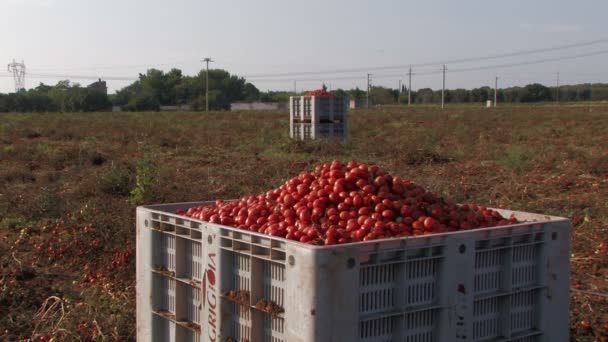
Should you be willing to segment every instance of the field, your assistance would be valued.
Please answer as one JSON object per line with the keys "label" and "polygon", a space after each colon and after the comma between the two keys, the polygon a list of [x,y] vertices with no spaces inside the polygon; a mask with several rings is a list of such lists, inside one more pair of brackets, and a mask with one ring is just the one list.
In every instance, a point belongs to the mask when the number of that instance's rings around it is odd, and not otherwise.
{"label": "field", "polygon": [[497,207],[563,216],[572,218],[571,339],[579,341],[608,340],[608,129],[608,105],[595,105],[486,108],[460,106],[446,109],[390,107],[351,112],[349,139],[346,144],[330,141],[299,143],[288,140],[288,114],[281,112],[14,114],[0,114],[0,340],[16,340],[36,336],[56,337],[60,340],[107,340],[126,341],[135,339],[135,240],[135,206],[139,203],[179,202],[238,197],[278,186],[282,181],[321,161],[354,159],[374,163],[454,200],[481,203]]}

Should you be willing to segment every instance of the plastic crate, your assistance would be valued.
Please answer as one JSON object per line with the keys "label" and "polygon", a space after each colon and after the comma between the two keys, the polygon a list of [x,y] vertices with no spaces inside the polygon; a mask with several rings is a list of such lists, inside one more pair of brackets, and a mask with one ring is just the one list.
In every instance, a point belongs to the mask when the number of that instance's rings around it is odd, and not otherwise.
{"label": "plastic crate", "polygon": [[325,123],[331,123],[338,122],[343,123],[347,121],[348,103],[348,99],[344,97],[318,96],[290,96],[290,122],[302,123],[303,122],[316,124]]}
{"label": "plastic crate", "polygon": [[[504,216],[513,215],[527,222],[514,225],[450,233],[319,247],[186,218],[173,214],[176,209],[185,209],[203,203],[181,203],[137,208],[137,316],[138,340],[182,341],[261,341],[284,342],[335,341],[569,341],[569,287],[570,223],[567,219],[542,215],[498,210]],[[199,288],[176,276],[175,294],[159,278],[173,279],[170,274],[152,269],[154,241],[163,241],[152,236],[157,233],[175,237],[176,270],[189,259],[180,250],[183,240],[201,244],[202,262],[200,273],[204,275]],[[200,330],[189,329],[188,316],[181,313],[194,302],[189,291],[201,291]],[[155,305],[175,296],[175,316],[158,314]],[[282,307],[285,312],[272,314],[255,307],[262,298]],[[237,300],[225,295],[231,290],[249,294]]]}
{"label": "plastic crate", "polygon": [[347,134],[347,128],[346,123],[322,123],[318,124],[312,123],[296,123],[292,122],[290,125],[290,137],[294,139],[307,141],[308,140],[326,138],[335,138],[343,140],[346,140]]}

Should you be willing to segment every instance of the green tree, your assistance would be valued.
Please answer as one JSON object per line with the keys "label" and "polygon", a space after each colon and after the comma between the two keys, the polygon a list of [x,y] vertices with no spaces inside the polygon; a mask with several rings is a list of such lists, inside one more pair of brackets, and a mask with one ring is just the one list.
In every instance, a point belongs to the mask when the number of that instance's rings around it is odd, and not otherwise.
{"label": "green tree", "polygon": [[348,92],[350,96],[350,98],[355,99],[362,99],[366,97],[366,92],[357,87],[354,89],[352,89]]}
{"label": "green tree", "polygon": [[433,90],[429,88],[422,88],[417,91],[416,102],[417,103],[433,103],[434,101],[434,97]]}
{"label": "green tree", "polygon": [[397,96],[396,91],[388,88],[377,86],[373,86],[370,91],[370,99],[373,104],[394,104],[397,100]]}
{"label": "green tree", "polygon": [[159,111],[160,104],[156,97],[152,94],[148,92],[139,92],[132,97],[129,101],[125,107],[126,110],[133,111]]}
{"label": "green tree", "polygon": [[552,96],[549,88],[541,84],[535,83],[534,84],[526,85],[522,90],[520,97],[522,102],[535,102],[546,101],[551,100]]}

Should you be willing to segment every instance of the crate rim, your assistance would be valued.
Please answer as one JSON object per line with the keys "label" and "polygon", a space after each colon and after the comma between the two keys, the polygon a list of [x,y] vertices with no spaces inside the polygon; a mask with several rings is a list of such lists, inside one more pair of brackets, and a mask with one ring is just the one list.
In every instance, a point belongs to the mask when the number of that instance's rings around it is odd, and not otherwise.
{"label": "crate rim", "polygon": [[[533,224],[558,223],[568,223],[569,226],[571,219],[563,217],[528,212],[488,207],[488,209],[496,210],[500,212],[507,212],[514,214],[538,215],[544,219],[536,221],[526,221],[515,224],[458,231],[414,236],[409,236],[397,238],[388,238],[339,244],[324,246],[313,245],[293,240],[238,228],[209,222],[158,209],[159,207],[174,206],[192,207],[197,206],[214,204],[216,201],[203,201],[201,202],[182,202],[159,204],[154,204],[137,206],[136,210],[144,209],[150,212],[162,215],[170,215],[203,224],[217,227],[238,233],[243,233],[262,238],[272,239],[291,244],[297,244],[297,246],[313,250],[328,250],[349,247],[370,245],[387,242],[387,241],[400,242],[405,245],[411,240],[431,239],[440,237],[455,236],[472,232],[488,232],[499,229],[524,227]],[[230,200],[225,200],[225,202],[236,201],[232,199]]]}

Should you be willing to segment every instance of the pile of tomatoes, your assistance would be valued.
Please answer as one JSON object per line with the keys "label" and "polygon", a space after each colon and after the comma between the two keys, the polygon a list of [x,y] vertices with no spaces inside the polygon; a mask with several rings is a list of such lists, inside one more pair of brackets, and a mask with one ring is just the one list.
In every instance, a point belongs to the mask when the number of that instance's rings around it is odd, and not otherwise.
{"label": "pile of tomatoes", "polygon": [[334,94],[323,89],[319,89],[317,90],[309,91],[304,94],[306,96],[331,96],[331,97],[335,96]]}
{"label": "pile of tomatoes", "polygon": [[218,199],[215,204],[190,208],[186,212],[179,210],[175,213],[201,220],[317,245],[330,245],[397,237],[429,234],[496,226],[517,223],[514,217],[506,219],[496,211],[474,204],[458,205],[451,201],[445,201],[418,185],[397,176],[392,176],[376,165],[370,165],[353,161],[344,164],[336,160],[315,167],[313,172],[304,171],[276,189],[257,195],[247,196],[235,201],[227,202]]}

